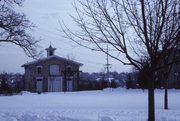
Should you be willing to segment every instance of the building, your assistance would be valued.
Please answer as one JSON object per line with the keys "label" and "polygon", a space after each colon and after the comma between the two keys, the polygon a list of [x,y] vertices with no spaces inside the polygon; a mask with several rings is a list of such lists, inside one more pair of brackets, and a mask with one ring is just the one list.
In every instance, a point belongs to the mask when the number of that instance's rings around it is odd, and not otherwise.
{"label": "building", "polygon": [[53,48],[50,44],[49,48],[46,48],[47,53],[47,57],[37,60],[27,63],[21,66],[25,68],[25,89],[26,91],[37,92],[53,92],[70,91],[74,91],[78,90],[79,72],[79,68],[84,64],[60,57],[55,55],[55,52],[56,48]]}
{"label": "building", "polygon": [[[175,47],[168,50],[167,52],[168,54],[164,53],[166,54],[164,56],[166,60],[164,60],[163,59],[162,64],[165,65],[164,69],[161,69],[161,70],[157,72],[157,80],[159,84],[158,85],[159,87],[163,87],[166,83],[166,79],[163,78],[166,76],[168,76],[167,80],[168,88],[173,88],[180,89],[180,41],[178,41]],[[169,65],[167,63],[174,63]],[[159,65],[161,65],[160,63]]]}
{"label": "building", "polygon": [[176,61],[172,66],[171,72],[170,72],[168,80],[168,86],[169,88],[173,88],[180,89],[180,39],[175,47],[176,51],[175,58],[174,60]]}

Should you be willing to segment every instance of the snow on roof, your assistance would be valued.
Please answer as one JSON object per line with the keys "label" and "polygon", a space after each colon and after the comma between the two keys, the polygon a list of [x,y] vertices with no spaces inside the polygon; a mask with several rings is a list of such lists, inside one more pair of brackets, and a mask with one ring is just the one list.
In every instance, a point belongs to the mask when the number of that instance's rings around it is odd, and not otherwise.
{"label": "snow on roof", "polygon": [[81,66],[84,64],[77,62],[73,61],[65,58],[54,55],[44,58],[40,59],[30,62],[23,64],[22,67],[23,67],[33,64],[43,61],[45,61],[53,58],[57,58],[57,59],[66,61],[77,65]]}

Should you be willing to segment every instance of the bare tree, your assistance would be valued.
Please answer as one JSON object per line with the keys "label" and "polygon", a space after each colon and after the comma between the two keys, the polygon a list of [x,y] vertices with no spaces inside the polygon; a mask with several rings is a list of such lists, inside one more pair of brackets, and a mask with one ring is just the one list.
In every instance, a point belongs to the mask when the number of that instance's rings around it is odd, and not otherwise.
{"label": "bare tree", "polygon": [[14,10],[14,6],[22,6],[22,4],[23,0],[1,0],[0,3],[0,42],[5,42],[12,43],[22,48],[26,55],[27,55],[30,57],[37,58],[40,53],[36,50],[38,47],[37,42],[38,44],[39,40],[37,40],[30,35],[29,33],[31,29],[35,26],[27,19],[25,14],[19,13]]}
{"label": "bare tree", "polygon": [[177,55],[178,55],[179,51],[179,48],[178,48],[180,45],[177,44],[179,44],[178,41],[179,41],[178,39],[176,46],[171,48],[164,53],[164,58],[162,58],[162,63],[161,63],[164,68],[162,70],[162,75],[164,76],[162,76],[164,84],[165,93],[164,94],[164,109],[168,109],[168,83],[170,82],[167,82],[172,80],[169,80],[169,77],[171,73],[171,70],[174,69],[176,64],[168,64],[170,63],[174,63],[172,62],[178,63],[176,62],[179,58],[180,59]]}
{"label": "bare tree", "polygon": [[[180,29],[179,24],[179,1],[175,0],[136,0],[138,1],[130,0],[87,0],[83,1],[79,0],[77,4],[74,5],[77,15],[78,16],[72,16],[73,20],[80,29],[76,31],[73,31],[63,23],[62,29],[66,36],[64,36],[68,38],[80,45],[89,49],[94,50],[101,51],[107,54],[111,57],[119,61],[125,65],[133,65],[140,71],[144,68],[146,78],[148,82],[148,121],[155,121],[154,91],[155,72],[163,67],[158,66],[162,58],[165,51],[172,47],[174,47],[177,40],[176,38]],[[108,44],[110,48],[116,50],[117,53],[113,52],[107,53],[105,46]]]}
{"label": "bare tree", "polygon": [[75,56],[72,54],[67,54],[66,57],[68,60],[75,61]]}

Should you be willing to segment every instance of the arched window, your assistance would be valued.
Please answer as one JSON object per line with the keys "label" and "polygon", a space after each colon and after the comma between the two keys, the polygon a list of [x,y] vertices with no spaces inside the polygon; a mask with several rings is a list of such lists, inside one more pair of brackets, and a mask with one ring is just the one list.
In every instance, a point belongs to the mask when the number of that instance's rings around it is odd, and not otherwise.
{"label": "arched window", "polygon": [[72,66],[71,65],[67,65],[69,66],[66,66],[67,75],[69,76],[73,76]]}
{"label": "arched window", "polygon": [[72,66],[68,65],[66,68],[67,71],[72,71]]}
{"label": "arched window", "polygon": [[41,74],[42,72],[42,66],[37,66],[37,74]]}

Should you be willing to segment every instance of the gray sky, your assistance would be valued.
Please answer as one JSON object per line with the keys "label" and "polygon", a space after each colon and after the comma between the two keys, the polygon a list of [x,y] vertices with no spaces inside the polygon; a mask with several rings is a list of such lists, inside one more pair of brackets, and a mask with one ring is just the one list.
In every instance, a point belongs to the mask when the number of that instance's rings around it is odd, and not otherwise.
{"label": "gray sky", "polygon": [[[41,49],[44,49],[48,47],[51,41],[52,46],[56,48],[57,48],[56,52],[56,55],[63,57],[67,57],[67,55],[71,56],[74,60],[84,64],[82,68],[80,69],[84,72],[96,72],[103,71],[104,69],[104,65],[102,65],[106,63],[106,56],[104,53],[92,51],[89,50],[78,46],[70,40],[68,40],[62,37],[64,35],[63,33],[58,30],[60,30],[60,26],[59,22],[65,21],[64,22],[65,24],[73,29],[76,29],[76,27],[71,19],[68,14],[75,15],[75,12],[72,6],[74,0],[26,0],[22,8],[18,8],[19,11],[23,12],[27,15],[28,19],[32,21],[36,26],[35,30],[31,34],[37,38],[41,38],[42,39],[40,43]],[[0,43],[0,72],[4,71],[7,72],[20,73],[24,73],[24,69],[20,66],[25,63],[32,61],[32,59],[27,57],[20,48],[19,48],[14,45],[7,43]],[[110,58],[110,64],[112,64],[111,70],[109,71],[125,72],[130,70],[132,69],[128,66],[124,66],[119,62],[115,60]],[[46,56],[46,52],[44,50],[44,57]]]}

